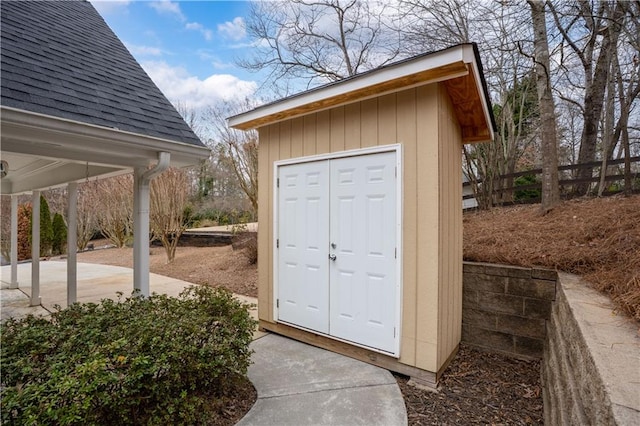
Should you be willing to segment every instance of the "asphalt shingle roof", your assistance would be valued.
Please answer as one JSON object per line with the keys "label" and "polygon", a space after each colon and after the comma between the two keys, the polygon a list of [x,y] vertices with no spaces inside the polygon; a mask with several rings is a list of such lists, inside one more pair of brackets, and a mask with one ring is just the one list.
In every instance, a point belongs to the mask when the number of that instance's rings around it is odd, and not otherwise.
{"label": "asphalt shingle roof", "polygon": [[10,107],[159,138],[201,146],[201,142],[89,2],[84,0],[66,1],[3,1],[1,5],[1,64],[0,73],[2,106]]}

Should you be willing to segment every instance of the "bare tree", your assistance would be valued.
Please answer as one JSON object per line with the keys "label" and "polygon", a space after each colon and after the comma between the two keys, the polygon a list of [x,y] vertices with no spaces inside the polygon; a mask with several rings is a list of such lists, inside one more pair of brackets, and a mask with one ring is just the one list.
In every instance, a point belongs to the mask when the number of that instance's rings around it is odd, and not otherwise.
{"label": "bare tree", "polygon": [[128,174],[97,181],[96,185],[95,200],[98,226],[102,234],[118,247],[123,247],[131,238],[133,226],[133,176]]}
{"label": "bare tree", "polygon": [[217,159],[234,172],[238,184],[249,200],[256,215],[258,210],[257,196],[258,192],[258,135],[255,130],[245,131],[230,128],[227,123],[227,117],[234,115],[251,107],[250,101],[246,100],[242,103],[226,103],[210,107],[207,113],[208,122],[214,135],[212,141],[217,145],[214,151],[218,154]]}
{"label": "bare tree", "polygon": [[97,181],[87,181],[80,184],[78,189],[77,210],[77,214],[76,218],[77,224],[77,247],[78,251],[83,251],[99,227],[98,224],[99,206],[100,204],[97,199]]}
{"label": "bare tree", "polygon": [[[576,57],[582,68],[582,79],[576,79],[569,55],[563,51],[560,66],[566,73],[568,81],[578,88],[582,88],[583,98],[580,103],[583,113],[583,127],[578,158],[579,164],[595,161],[599,131],[604,103],[604,98],[611,65],[622,29],[627,7],[624,1],[597,0],[593,2],[576,0],[569,2],[548,2],[556,26],[569,52]],[[590,166],[579,170],[577,177],[581,179],[590,179],[594,171]],[[589,191],[590,184],[586,182],[576,186],[575,192],[584,195]]]}
{"label": "bare tree", "polygon": [[403,22],[402,29],[404,49],[408,49],[414,53],[421,53],[427,50],[437,50],[454,44],[475,42],[480,42],[480,34],[475,33],[477,29],[476,18],[480,17],[478,8],[484,9],[483,5],[475,0],[450,0],[446,1],[430,0],[400,0],[399,7],[399,20]]}
{"label": "bare tree", "polygon": [[[487,82],[493,101],[497,127],[496,137],[493,141],[464,147],[464,171],[471,183],[480,206],[488,208],[496,202],[512,201],[513,192],[504,192],[504,188],[513,187],[514,179],[501,177],[515,172],[516,168],[523,166],[524,156],[536,151],[533,146],[539,141],[535,132],[538,113],[532,65],[527,52],[530,48],[531,31],[530,18],[519,5],[508,2],[487,2],[479,0],[401,0],[398,14],[403,22],[402,33],[406,42],[403,48],[415,55],[427,50],[441,49],[457,43],[478,42]],[[501,199],[497,199],[497,194],[502,194]]]}
{"label": "bare tree", "polygon": [[270,72],[266,82],[281,87],[292,80],[300,80],[309,86],[339,80],[365,70],[372,69],[393,61],[400,53],[397,31],[390,30],[385,19],[390,10],[384,2],[357,0],[292,0],[288,1],[254,1],[247,21],[247,32],[255,41],[254,56],[238,62],[245,69],[260,71],[266,69]]}
{"label": "bare tree", "polygon": [[199,138],[203,139],[204,136],[205,126],[202,119],[201,111],[197,109],[184,100],[178,100],[171,102],[186,123],[194,132]]}
{"label": "bare tree", "polygon": [[180,237],[186,228],[184,213],[188,202],[190,185],[188,175],[185,170],[171,167],[151,181],[150,192],[150,211],[149,215],[150,227],[153,237],[159,239],[163,246],[169,263],[174,260],[177,245]]}
{"label": "bare tree", "polygon": [[554,208],[559,202],[558,171],[557,135],[554,103],[551,88],[549,52],[544,0],[527,0],[531,9],[534,37],[534,52],[537,90],[540,113],[541,128],[542,162],[542,192],[541,213],[545,214]]}

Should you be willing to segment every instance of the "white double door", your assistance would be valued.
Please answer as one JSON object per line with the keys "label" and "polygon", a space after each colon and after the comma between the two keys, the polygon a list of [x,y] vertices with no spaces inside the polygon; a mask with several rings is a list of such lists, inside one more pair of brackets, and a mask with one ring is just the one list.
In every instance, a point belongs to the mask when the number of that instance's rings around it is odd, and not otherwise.
{"label": "white double door", "polygon": [[278,199],[277,292],[278,320],[321,333],[394,354],[397,347],[397,294],[399,287],[397,280],[396,238],[397,218],[396,152],[380,153],[288,165],[278,166]]}

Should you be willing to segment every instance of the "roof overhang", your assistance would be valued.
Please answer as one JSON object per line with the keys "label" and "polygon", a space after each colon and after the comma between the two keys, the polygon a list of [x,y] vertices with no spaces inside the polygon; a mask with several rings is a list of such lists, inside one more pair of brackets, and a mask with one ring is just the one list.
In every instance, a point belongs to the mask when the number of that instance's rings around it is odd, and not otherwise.
{"label": "roof overhang", "polygon": [[160,152],[170,152],[172,166],[183,167],[195,164],[209,156],[210,152],[208,148],[118,130],[2,106],[1,111],[1,149],[2,159],[8,163],[9,169],[7,175],[1,180],[1,193],[6,194],[14,194],[52,187],[93,177],[114,175],[126,172],[136,167],[146,167],[156,162]]}
{"label": "roof overhang", "polygon": [[229,118],[229,126],[243,130],[257,128],[277,122],[395,92],[432,83],[443,82],[451,98],[455,112],[462,129],[463,142],[468,143],[492,140],[495,126],[477,49],[476,44],[463,44],[439,51],[419,56],[364,73],[281,100]]}

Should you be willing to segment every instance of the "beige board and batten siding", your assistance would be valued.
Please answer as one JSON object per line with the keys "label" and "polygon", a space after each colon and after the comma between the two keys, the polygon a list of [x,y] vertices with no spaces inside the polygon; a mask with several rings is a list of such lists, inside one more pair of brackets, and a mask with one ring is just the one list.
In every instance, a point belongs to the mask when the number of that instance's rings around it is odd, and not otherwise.
{"label": "beige board and batten siding", "polygon": [[403,166],[403,291],[400,363],[436,373],[458,345],[460,334],[462,274],[461,235],[461,135],[447,92],[441,83],[434,83],[322,111],[260,127],[259,171],[261,178],[259,189],[259,221],[268,232],[259,232],[259,319],[269,323],[275,323],[273,302],[274,226],[274,161],[398,143],[402,144]]}

